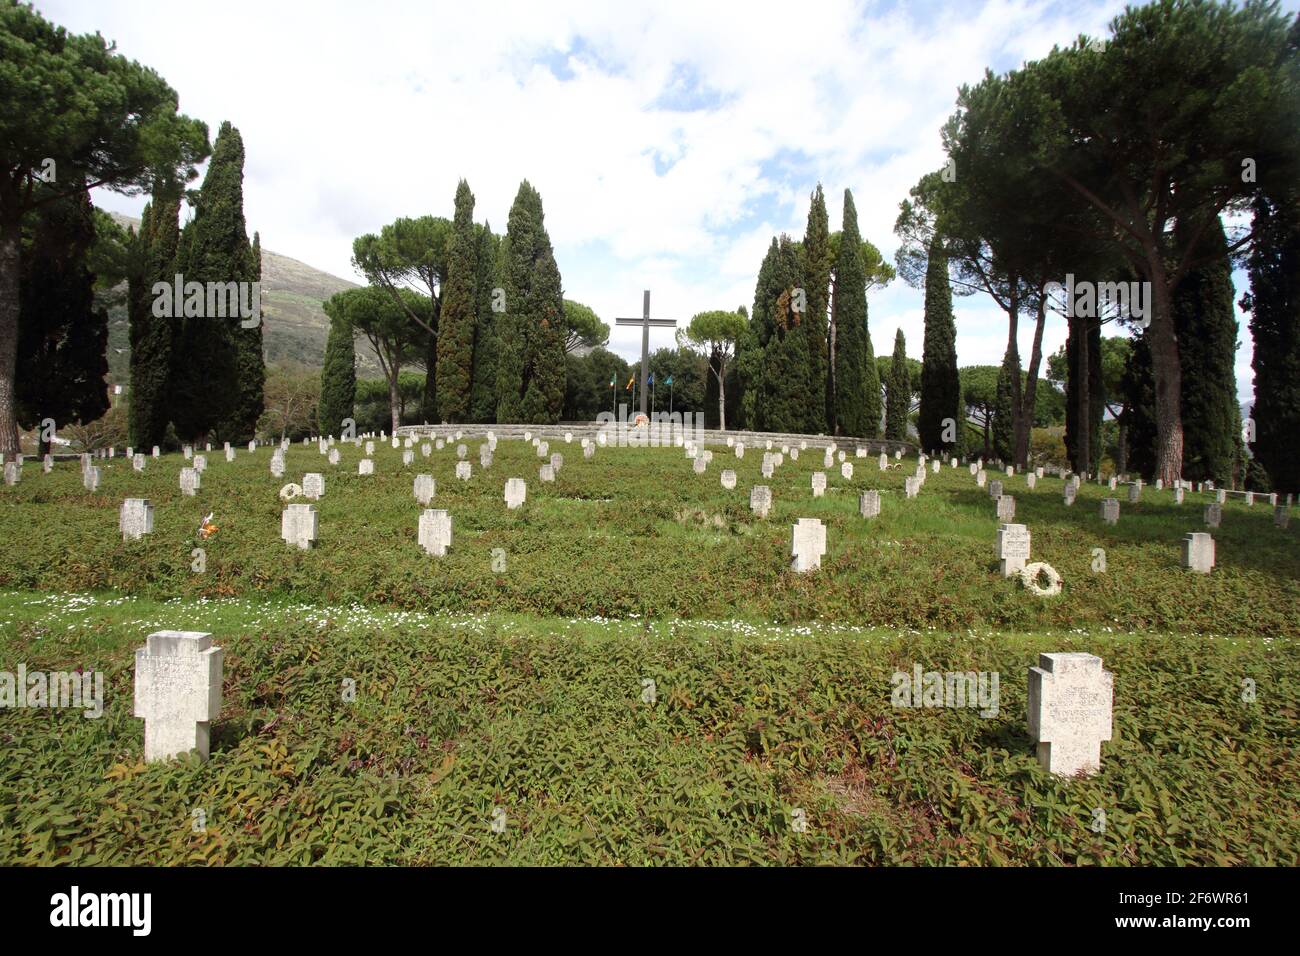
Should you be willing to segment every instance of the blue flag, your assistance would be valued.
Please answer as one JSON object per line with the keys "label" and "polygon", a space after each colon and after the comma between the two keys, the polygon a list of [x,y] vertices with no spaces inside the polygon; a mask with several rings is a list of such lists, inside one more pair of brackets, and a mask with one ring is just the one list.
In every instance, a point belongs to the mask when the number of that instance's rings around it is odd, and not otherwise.
{"label": "blue flag", "polygon": [[669,385],[673,385],[673,378],[670,374],[664,381],[664,384]]}

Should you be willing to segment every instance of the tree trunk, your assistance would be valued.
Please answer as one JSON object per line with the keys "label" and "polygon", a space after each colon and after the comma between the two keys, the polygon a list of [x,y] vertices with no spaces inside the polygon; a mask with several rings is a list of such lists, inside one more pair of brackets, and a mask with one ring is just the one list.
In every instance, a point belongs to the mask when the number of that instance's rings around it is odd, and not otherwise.
{"label": "tree trunk", "polygon": [[1150,348],[1155,388],[1155,410],[1157,433],[1156,477],[1162,479],[1167,486],[1181,478],[1183,451],[1183,436],[1180,405],[1181,393],[1181,373],[1176,332],[1173,321],[1171,294],[1160,270],[1151,283],[1153,296],[1151,323],[1146,332]]}
{"label": "tree trunk", "polygon": [[[838,434],[838,425],[835,408],[836,381],[835,377],[836,361],[836,326],[834,320],[834,313],[833,309],[828,312],[828,347],[829,359],[827,381],[827,424],[828,434]],[[834,282],[831,289],[832,303],[835,293]]]}
{"label": "tree trunk", "polygon": [[1038,373],[1042,357],[1042,339],[1045,325],[1046,305],[1040,290],[1039,301],[1033,342],[1023,398],[1023,406],[1016,424],[1015,441],[1015,463],[1017,467],[1023,469],[1028,467],[1034,412],[1035,408]]}
{"label": "tree trunk", "polygon": [[719,387],[719,431],[726,431],[725,404],[725,363],[719,361],[719,367],[716,371]]}
{"label": "tree trunk", "polygon": [[21,273],[21,219],[7,217],[0,221],[0,453],[4,453],[6,462],[13,460],[19,451],[18,432],[16,418],[16,358],[20,307],[19,292]]}
{"label": "tree trunk", "polygon": [[1075,340],[1075,360],[1072,371],[1077,379],[1075,390],[1075,417],[1076,431],[1073,467],[1078,474],[1090,473],[1091,459],[1091,413],[1089,339],[1086,318],[1074,317],[1069,320]]}
{"label": "tree trunk", "polygon": [[1118,428],[1117,468],[1120,473],[1127,473],[1127,424],[1126,419],[1127,411],[1123,410],[1117,420]]}
{"label": "tree trunk", "polygon": [[400,425],[401,411],[401,399],[398,384],[397,369],[396,366],[388,377],[392,430],[394,436]]}

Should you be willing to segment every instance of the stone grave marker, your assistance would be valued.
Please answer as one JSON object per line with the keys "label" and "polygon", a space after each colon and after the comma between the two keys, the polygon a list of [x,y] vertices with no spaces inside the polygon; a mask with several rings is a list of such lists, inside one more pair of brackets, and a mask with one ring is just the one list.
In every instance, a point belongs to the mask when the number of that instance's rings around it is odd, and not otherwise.
{"label": "stone grave marker", "polygon": [[1186,535],[1183,540],[1181,552],[1182,564],[1184,568],[1195,572],[1209,574],[1215,565],[1215,543],[1213,537],[1207,532],[1193,532]]}
{"label": "stone grave marker", "polygon": [[304,497],[314,500],[318,500],[323,496],[325,484],[324,483],[323,475],[319,473],[305,473],[302,484]]}
{"label": "stone grave marker", "polygon": [[736,486],[737,480],[735,471],[730,469],[721,471],[721,483],[722,487],[728,490],[733,490]]}
{"label": "stone grave marker", "polygon": [[904,479],[905,491],[905,497],[909,499],[913,499],[917,497],[922,483],[921,479],[914,477],[908,477]]}
{"label": "stone grave marker", "polygon": [[124,541],[138,540],[147,534],[152,533],[154,526],[154,509],[149,499],[131,498],[126,498],[120,508],[119,525]]}
{"label": "stone grave marker", "polygon": [[1011,522],[1015,516],[1015,500],[1013,496],[1007,495],[1001,495],[996,500],[996,516],[999,521]]}
{"label": "stone grave marker", "polygon": [[1003,492],[1003,482],[1000,480],[993,480],[988,482],[987,490],[990,497],[996,499],[1002,496]]}
{"label": "stone grave marker", "polygon": [[1120,508],[1118,499],[1110,498],[1102,499],[1100,512],[1103,522],[1110,525],[1116,525],[1119,519],[1119,514]]}
{"label": "stone grave marker", "polygon": [[981,488],[986,487],[987,477],[985,471],[982,469],[978,469],[975,475],[977,486]]}
{"label": "stone grave marker", "polygon": [[436,494],[436,482],[431,474],[417,474],[414,479],[413,492],[414,496],[419,503],[427,506],[429,502]]}
{"label": "stone grave marker", "polygon": [[358,461],[358,475],[373,475],[374,471],[374,463],[372,459],[365,458]]}
{"label": "stone grave marker", "polygon": [[792,537],[791,554],[793,558],[792,566],[794,571],[801,573],[819,569],[822,557],[826,551],[826,534],[824,525],[819,519],[807,518],[800,518],[792,529]]}
{"label": "stone grave marker", "polygon": [[410,466],[414,461],[414,451],[410,449],[404,449],[402,453],[402,463],[404,467]]}
{"label": "stone grave marker", "polygon": [[462,460],[463,461],[457,461],[455,469],[455,477],[461,480],[469,480],[472,475],[472,467],[470,462]]}
{"label": "stone grave marker", "polygon": [[861,517],[866,518],[879,517],[881,505],[879,492],[875,490],[869,490],[861,493],[859,497],[859,513]]}
{"label": "stone grave marker", "polygon": [[539,470],[539,475],[540,481],[548,483],[555,481],[555,475],[554,470],[548,461],[542,465]]}
{"label": "stone grave marker", "polygon": [[1102,658],[1081,652],[1039,654],[1039,666],[1029,668],[1028,691],[1028,725],[1030,737],[1036,742],[1037,756],[1043,769],[1057,775],[1093,774],[1100,769],[1101,743],[1112,738],[1113,675],[1102,668]]}
{"label": "stone grave marker", "polygon": [[520,478],[510,478],[506,481],[504,495],[508,509],[513,510],[523,505],[526,499],[526,482]]}
{"label": "stone grave marker", "polygon": [[770,486],[756,485],[751,488],[750,504],[751,510],[761,518],[766,518],[772,505],[773,496]]}
{"label": "stone grave marker", "polygon": [[845,480],[852,480],[854,467],[852,463],[846,461],[846,462],[841,463],[841,477]]}
{"label": "stone grave marker", "polygon": [[99,468],[95,466],[90,466],[83,471],[83,484],[86,490],[92,492],[97,491],[100,481],[101,474]]}
{"label": "stone grave marker", "polygon": [[444,557],[452,544],[452,520],[448,512],[442,509],[426,509],[420,516],[418,526],[418,544],[429,554],[436,557]]}
{"label": "stone grave marker", "polygon": [[331,448],[328,452],[327,458],[329,465],[337,465],[340,460],[340,451],[336,448]]}
{"label": "stone grave marker", "polygon": [[180,489],[184,495],[190,496],[194,496],[201,486],[201,474],[196,468],[182,468],[180,472],[179,481]]}
{"label": "stone grave marker", "polygon": [[1064,488],[1064,495],[1063,499],[1066,506],[1072,506],[1076,500],[1077,494],[1077,486],[1070,482],[1066,482]]}
{"label": "stone grave marker", "polygon": [[1206,505],[1203,515],[1205,526],[1216,529],[1220,526],[1222,514],[1222,505],[1217,502],[1212,502]]}
{"label": "stone grave marker", "polygon": [[315,506],[306,504],[289,504],[282,513],[282,526],[281,537],[288,545],[304,550],[310,549],[318,538],[318,530],[319,516]]}
{"label": "stone grave marker", "polygon": [[825,473],[820,471],[812,473],[811,482],[812,493],[814,498],[822,497],[825,493],[827,481]]}
{"label": "stone grave marker", "polygon": [[146,762],[162,761],[196,751],[201,761],[209,758],[210,724],[219,716],[222,703],[223,649],[212,645],[211,633],[165,630],[148,634],[145,646],[135,651],[133,716],[145,720],[144,753]]}
{"label": "stone grave marker", "polygon": [[207,460],[206,455],[195,455],[192,461],[192,466],[197,472],[201,473],[205,471],[206,469]]}
{"label": "stone grave marker", "polygon": [[693,459],[693,470],[696,475],[704,474],[707,466],[705,460],[702,456],[698,456]]}
{"label": "stone grave marker", "polygon": [[1030,557],[1031,547],[1031,536],[1027,526],[1020,524],[1006,524],[999,525],[996,538],[996,549],[1001,574],[1004,578],[1009,577],[1022,571]]}

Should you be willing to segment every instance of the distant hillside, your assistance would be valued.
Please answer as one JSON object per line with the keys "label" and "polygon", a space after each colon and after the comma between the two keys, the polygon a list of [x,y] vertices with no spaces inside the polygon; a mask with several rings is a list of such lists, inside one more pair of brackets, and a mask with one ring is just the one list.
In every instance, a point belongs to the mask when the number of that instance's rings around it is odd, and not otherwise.
{"label": "distant hillside", "polygon": [[[321,368],[327,338],[329,321],[323,310],[323,302],[337,292],[356,287],[356,283],[326,273],[297,260],[272,251],[264,247],[262,251],[262,305],[264,328],[264,346],[267,364],[295,363],[314,368]],[[110,381],[126,382],[129,359],[125,308],[119,306],[110,310]],[[378,377],[382,372],[365,339],[358,339],[357,346],[359,377]],[[122,227],[139,228],[139,219],[116,213],[110,213]]]}

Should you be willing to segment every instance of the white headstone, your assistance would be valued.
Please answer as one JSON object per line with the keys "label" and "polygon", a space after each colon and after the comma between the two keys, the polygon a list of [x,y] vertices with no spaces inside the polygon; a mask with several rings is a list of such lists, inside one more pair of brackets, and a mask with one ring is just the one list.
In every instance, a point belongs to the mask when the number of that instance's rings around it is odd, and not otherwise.
{"label": "white headstone", "polygon": [[152,504],[148,499],[129,498],[124,500],[120,509],[119,524],[124,540],[138,540],[145,535],[152,533],[154,526],[154,512]]}
{"label": "white headstone", "polygon": [[1037,475],[1031,472],[1026,474],[1027,489],[1034,490],[1036,486]]}
{"label": "white headstone", "polygon": [[879,492],[874,490],[863,491],[859,497],[859,512],[861,517],[866,518],[871,518],[879,516],[880,512],[880,499]]}
{"label": "white headstone", "polygon": [[1207,504],[1204,510],[1204,523],[1208,527],[1217,529],[1220,526],[1222,514],[1222,505],[1217,502],[1212,502]]}
{"label": "white headstone", "polygon": [[996,516],[999,521],[1009,522],[1013,520],[1015,516],[1015,500],[1013,496],[1006,495],[1002,495],[997,498],[996,505]]}
{"label": "white headstone", "polygon": [[99,485],[101,475],[99,467],[94,466],[90,466],[83,471],[83,484],[86,490],[93,492],[97,490]]}
{"label": "white headstone", "polygon": [[1064,776],[1095,773],[1100,768],[1101,742],[1111,740],[1112,734],[1113,675],[1102,668],[1102,658],[1082,652],[1040,654],[1038,667],[1030,667],[1028,679],[1028,723],[1030,737],[1037,743],[1037,754],[1041,767],[1051,773]]}
{"label": "white headstone", "polygon": [[145,647],[136,649],[135,662],[133,716],[145,720],[144,755],[147,762],[164,760],[196,751],[202,761],[209,755],[210,723],[219,716],[222,702],[223,649],[212,645],[210,633],[167,630],[148,634]]}
{"label": "white headstone", "polygon": [[978,469],[975,474],[977,486],[983,488],[986,486],[987,478],[985,471],[981,469]]}
{"label": "white headstone", "polygon": [[1182,542],[1182,567],[1200,573],[1210,573],[1215,565],[1215,543],[1213,538],[1208,532],[1187,533]]}
{"label": "white headstone", "polygon": [[1003,495],[1003,482],[999,480],[988,481],[987,490],[990,497],[996,499]]}
{"label": "white headstone", "polygon": [[913,477],[908,477],[904,479],[905,491],[905,497],[911,499],[917,497],[922,483],[920,478]]}
{"label": "white headstone", "polygon": [[813,497],[817,498],[823,496],[826,488],[827,482],[825,473],[819,471],[812,474],[811,481],[811,485]]}
{"label": "white headstone", "polygon": [[415,454],[413,450],[409,449],[404,449],[402,453],[402,462],[403,466],[409,466],[413,463]]}
{"label": "white headstone", "polygon": [[736,459],[743,459],[745,451],[745,446],[743,442],[736,442],[734,446],[734,451]]}
{"label": "white headstone", "polygon": [[1077,495],[1077,486],[1070,482],[1066,482],[1064,488],[1064,504],[1067,506],[1072,506],[1076,499]]}
{"label": "white headstone", "polygon": [[310,548],[317,541],[319,516],[315,506],[306,504],[289,504],[282,513],[282,539],[291,546],[305,550]]}
{"label": "white headstone", "polygon": [[507,507],[512,510],[521,506],[526,501],[526,482],[520,478],[511,478],[506,481],[504,494]]}
{"label": "white headstone", "polygon": [[205,471],[206,469],[207,460],[206,455],[195,455],[192,461],[192,466],[197,472],[201,473]]}
{"label": "white headstone", "polygon": [[179,477],[180,489],[184,495],[190,496],[194,496],[201,486],[201,474],[196,468],[182,468]]}
{"label": "white headstone", "polygon": [[466,461],[458,461],[456,464],[455,473],[456,477],[461,480],[469,480],[472,475],[472,467],[470,462]]}
{"label": "white headstone", "polygon": [[[548,461],[539,467],[539,478],[541,482],[549,483],[555,480],[554,470]],[[702,463],[698,459],[696,463]]]}
{"label": "white headstone", "polygon": [[318,500],[323,496],[324,490],[324,484],[323,475],[319,473],[305,473],[302,484],[304,497],[314,500]]}
{"label": "white headstone", "polygon": [[336,465],[340,462],[340,451],[336,448],[331,448],[328,452],[327,459],[329,464]]}
{"label": "white headstone", "polygon": [[756,485],[751,488],[750,504],[751,510],[761,518],[766,518],[770,510],[773,498],[771,488],[763,485]]}
{"label": "white headstone", "polygon": [[800,518],[792,529],[791,553],[793,558],[792,568],[797,572],[802,573],[817,569],[826,550],[826,534],[824,525],[819,519],[807,518]]}
{"label": "white headstone", "polygon": [[1009,577],[1023,570],[1030,557],[1031,549],[1031,536],[1027,526],[1020,524],[1001,524],[998,529],[996,540],[996,553],[1000,563],[1000,570],[1003,577]]}
{"label": "white headstone", "polygon": [[841,464],[841,475],[843,480],[851,480],[853,476],[854,467],[852,463],[846,461]]}
{"label": "white headstone", "polygon": [[1101,517],[1104,523],[1111,525],[1116,525],[1119,519],[1120,507],[1118,499],[1110,498],[1102,499],[1100,511]]}
{"label": "white headstone", "polygon": [[422,512],[418,525],[418,543],[429,554],[438,557],[445,556],[452,543],[452,520],[447,510],[437,509],[429,509]]}
{"label": "white headstone", "polygon": [[358,475],[373,475],[374,471],[374,463],[372,459],[364,458],[358,462]]}
{"label": "white headstone", "polygon": [[702,456],[698,456],[693,459],[693,470],[696,475],[704,474],[707,466],[705,460]]}
{"label": "white headstone", "polygon": [[436,494],[436,482],[431,474],[419,474],[414,478],[413,495],[419,503],[427,506],[429,502]]}
{"label": "white headstone", "polygon": [[736,487],[737,480],[735,470],[722,470],[721,477],[721,483],[724,488],[731,490]]}

